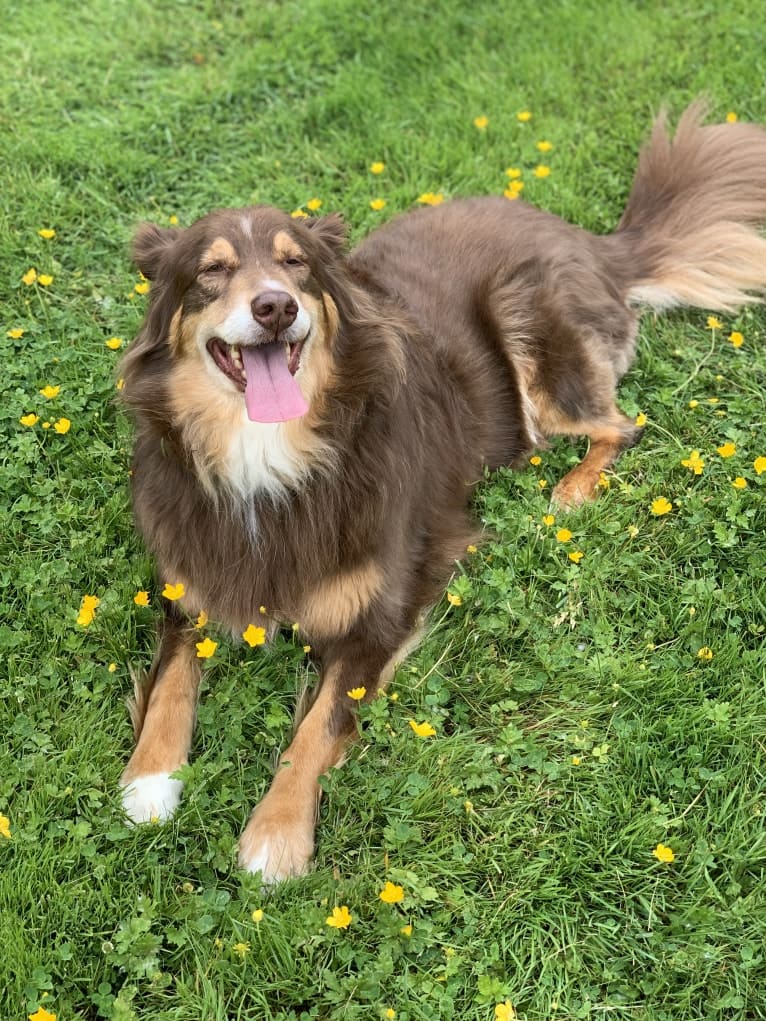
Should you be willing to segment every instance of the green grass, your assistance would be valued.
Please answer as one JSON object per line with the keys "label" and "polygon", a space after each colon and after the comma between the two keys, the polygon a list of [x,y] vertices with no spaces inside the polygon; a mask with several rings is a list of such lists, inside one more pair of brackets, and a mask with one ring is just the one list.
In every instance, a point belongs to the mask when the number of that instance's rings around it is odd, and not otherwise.
{"label": "green grass", "polygon": [[[295,693],[307,677],[306,658],[288,633],[265,652],[222,644],[208,668],[186,797],[172,825],[128,830],[121,816],[116,783],[132,742],[125,706],[131,667],[148,663],[159,600],[149,560],[132,532],[128,488],[130,430],[114,403],[116,358],[103,341],[135,334],[145,305],[127,254],[132,229],[142,218],[187,223],[213,206],[262,201],[293,209],[315,196],[345,215],[356,239],[430,190],[450,196],[501,192],[509,164],[525,167],[525,198],[598,232],[614,226],[627,193],[640,139],[662,101],[676,111],[704,90],[716,114],[766,121],[765,25],[760,4],[616,3],[380,2],[365,13],[351,0],[242,4],[92,1],[80,7],[12,2],[5,8],[0,49],[0,336],[3,345],[0,600],[0,812],[10,819],[11,839],[0,838],[0,1018],[23,1019],[42,1004],[61,1021],[201,1021],[329,1019],[489,1019],[507,998],[523,1019],[609,1018],[654,1021],[766,1019],[766,750],[764,484],[752,463],[766,454],[764,314],[748,310],[711,333],[703,311],[644,321],[637,363],[620,390],[625,410],[649,415],[644,441],[621,459],[598,503],[546,527],[547,492],[579,455],[575,446],[558,442],[536,467],[487,479],[476,504],[493,537],[459,569],[451,588],[463,604],[436,606],[427,640],[398,673],[391,698],[364,709],[364,737],[346,767],[328,777],[315,872],[266,895],[235,867],[235,841],[286,739]],[[405,887],[402,905],[383,905],[376,896],[387,878]],[[89,629],[75,623],[85,593],[102,599]],[[331,930],[324,920],[341,903],[354,915],[348,930]],[[421,741],[407,726],[410,718],[431,720],[438,735]],[[48,288],[20,282],[31,266],[55,278]],[[694,448],[706,462],[701,477],[680,465]],[[661,495],[675,502],[671,514],[654,518],[649,504]],[[676,861],[662,865],[651,854],[659,842],[672,847]],[[64,417],[73,423],[66,435],[42,427]],[[149,588],[153,606],[140,610],[131,597]],[[543,181],[529,173],[540,160],[553,168]],[[534,145],[544,137],[556,147],[542,159]],[[746,337],[738,351],[725,338],[736,328]],[[731,459],[715,453],[726,440],[737,444]],[[38,393],[48,383],[62,388],[49,402]],[[565,545],[554,536],[564,522],[574,535]],[[367,171],[373,159],[387,163],[379,178]]]}

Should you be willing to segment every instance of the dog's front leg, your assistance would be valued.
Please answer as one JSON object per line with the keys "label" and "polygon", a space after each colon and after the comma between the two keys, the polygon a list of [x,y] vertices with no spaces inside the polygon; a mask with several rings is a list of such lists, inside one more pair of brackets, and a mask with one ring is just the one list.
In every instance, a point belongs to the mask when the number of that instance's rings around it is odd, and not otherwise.
{"label": "dog's front leg", "polygon": [[313,704],[298,726],[292,741],[281,757],[272,785],[253,813],[240,840],[239,862],[249,872],[260,872],[264,881],[270,883],[305,873],[313,856],[316,815],[321,790],[318,779],[332,767],[341,764],[347,748],[356,733],[356,700],[347,693],[355,688],[365,687],[367,700],[389,679],[394,663],[400,660],[394,649],[354,642],[350,638],[329,652]]}
{"label": "dog's front leg", "polygon": [[182,782],[170,775],[187,762],[195,720],[198,689],[201,673],[194,642],[198,636],[172,604],[167,608],[157,651],[148,675],[136,683],[135,698],[130,708],[137,745],[122,775],[123,806],[131,822],[163,821],[171,817],[181,798]]}

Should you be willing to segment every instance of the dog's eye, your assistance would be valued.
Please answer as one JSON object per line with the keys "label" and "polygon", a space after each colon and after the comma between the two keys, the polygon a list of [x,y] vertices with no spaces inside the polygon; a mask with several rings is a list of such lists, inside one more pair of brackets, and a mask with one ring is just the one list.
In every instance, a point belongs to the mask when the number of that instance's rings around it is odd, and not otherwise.
{"label": "dog's eye", "polygon": [[305,265],[301,259],[294,257],[288,257],[283,260],[283,264],[287,266],[297,267]]}
{"label": "dog's eye", "polygon": [[202,267],[199,274],[212,275],[227,273],[229,269],[228,265],[222,262],[214,262],[216,263],[211,263]]}

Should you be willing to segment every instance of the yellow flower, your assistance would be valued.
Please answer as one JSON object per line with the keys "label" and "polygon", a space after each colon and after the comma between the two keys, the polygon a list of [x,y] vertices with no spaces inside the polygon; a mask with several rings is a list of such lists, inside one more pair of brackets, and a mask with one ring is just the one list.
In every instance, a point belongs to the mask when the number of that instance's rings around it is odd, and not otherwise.
{"label": "yellow flower", "polygon": [[326,918],[326,924],[332,928],[341,929],[346,929],[351,924],[353,917],[350,913],[346,905],[334,907],[331,915]]}
{"label": "yellow flower", "polygon": [[29,1021],[56,1021],[57,1015],[48,1011],[40,1005],[37,1011],[33,1014],[28,1015]]}
{"label": "yellow flower", "polygon": [[38,234],[42,239],[49,240],[55,237],[56,233],[54,229],[43,228],[43,229],[38,230]]}
{"label": "yellow flower", "polygon": [[322,204],[322,200],[318,198],[311,198],[306,204],[308,209],[313,212],[317,211],[321,208]]}
{"label": "yellow flower", "polygon": [[62,417],[53,424],[54,430],[59,434],[64,435],[71,429],[71,422],[68,418]]}
{"label": "yellow flower", "polygon": [[436,731],[431,724],[426,721],[422,723],[418,723],[413,720],[408,720],[409,724],[415,734],[421,738],[425,738],[436,735]]}
{"label": "yellow flower", "polygon": [[292,211],[290,215],[293,218],[299,219],[300,218],[307,218],[308,214],[304,211],[299,208]]}
{"label": "yellow flower", "polygon": [[529,121],[532,117],[532,113],[527,110],[523,110],[518,112],[516,116],[518,121],[525,123]]}
{"label": "yellow flower", "polygon": [[466,552],[469,554],[475,554],[478,550],[477,546],[474,544],[468,544],[466,548]]}
{"label": "yellow flower", "polygon": [[43,421],[42,426],[43,429],[47,430],[50,428],[51,424],[49,421]]}
{"label": "yellow flower", "polygon": [[148,293],[150,289],[150,284],[148,280],[144,280],[134,285],[134,292],[140,295],[144,295]]}
{"label": "yellow flower", "polygon": [[121,347],[123,342],[121,338],[113,337],[105,341],[105,346],[111,350],[117,350]]}
{"label": "yellow flower", "polygon": [[311,652],[311,646],[309,645],[305,645],[304,644],[303,649],[304,654],[307,654]]}
{"label": "yellow flower", "polygon": [[264,916],[263,910],[259,908],[253,911],[251,916],[253,921],[257,924],[261,922]]}
{"label": "yellow flower", "polygon": [[610,488],[610,480],[602,470],[599,474],[598,484],[600,488],[606,490]]}
{"label": "yellow flower", "polygon": [[556,533],[556,537],[557,541],[564,543],[570,541],[572,538],[573,534],[570,530],[565,528],[560,528]]}
{"label": "yellow flower", "polygon": [[645,413],[641,412],[636,416],[635,425],[639,427],[645,426],[647,422],[647,417]]}
{"label": "yellow flower", "polygon": [[122,377],[117,380],[117,381],[115,385],[118,391],[122,391],[125,385],[125,381]]}
{"label": "yellow flower", "polygon": [[663,496],[652,501],[651,506],[651,513],[656,516],[666,515],[672,511],[672,504]]}
{"label": "yellow flower", "polygon": [[54,276],[47,274],[41,274],[38,278],[39,284],[44,287],[50,286],[54,280]]}
{"label": "yellow flower", "polygon": [[716,395],[707,399],[707,403],[711,404],[712,405],[719,403],[719,399]]}
{"label": "yellow flower", "polygon": [[505,174],[512,179],[517,179],[521,177],[522,173],[521,169],[517,167],[510,167],[505,170]]}
{"label": "yellow flower", "polygon": [[28,414],[20,417],[19,421],[23,426],[28,427],[33,427],[39,420],[39,416],[33,413]]}
{"label": "yellow flower", "polygon": [[699,450],[692,450],[688,458],[681,461],[682,466],[686,467],[698,476],[702,474],[704,466],[704,461],[700,456]]}
{"label": "yellow flower", "polygon": [[361,701],[367,693],[367,689],[363,686],[358,686],[360,687],[355,687],[348,691],[346,693],[348,697],[355,701]]}
{"label": "yellow flower", "polygon": [[577,564],[583,559],[584,555],[583,551],[573,551],[568,553],[568,559]]}
{"label": "yellow flower", "polygon": [[549,176],[551,172],[550,167],[546,165],[538,165],[533,172],[535,177],[540,178],[545,178]]}
{"label": "yellow flower", "polygon": [[109,663],[107,668],[109,673],[115,673],[117,669],[117,664],[114,662],[110,662],[112,663]]}
{"label": "yellow flower", "polygon": [[264,605],[260,605],[262,606],[259,606],[259,612],[262,616],[267,614],[267,609]]}
{"label": "yellow flower", "polygon": [[140,607],[148,607],[150,600],[148,591],[144,590],[139,590],[133,598],[134,604]]}
{"label": "yellow flower", "polygon": [[474,814],[474,806],[471,800],[465,800],[463,806],[466,814]]}
{"label": "yellow flower", "polygon": [[462,598],[458,595],[451,592],[447,592],[446,596],[448,601],[451,606],[458,606],[462,605]]}
{"label": "yellow flower", "polygon": [[235,943],[232,948],[233,952],[243,960],[249,952],[251,946],[248,941],[240,941],[242,942]]}
{"label": "yellow flower", "polygon": [[393,1021],[396,1016],[396,1011],[392,1008],[387,1008],[384,1013],[384,1017],[389,1021]]}
{"label": "yellow flower", "polygon": [[386,205],[386,200],[381,198],[377,198],[370,201],[370,207],[375,211],[379,211],[383,209]]}
{"label": "yellow flower", "polygon": [[24,335],[25,331],[23,328],[15,328],[7,331],[7,336],[11,339],[20,339]]}
{"label": "yellow flower", "polygon": [[495,1021],[513,1021],[517,1016],[510,1000],[507,1000],[502,1003],[498,1003],[495,1007]]}
{"label": "yellow flower", "polygon": [[179,222],[177,214],[171,214],[168,218],[168,223],[172,226],[176,226]]}
{"label": "yellow flower", "polygon": [[208,615],[206,611],[202,610],[198,616],[197,620],[195,624],[195,628],[198,629],[205,627],[208,622]]}
{"label": "yellow flower", "polygon": [[628,525],[626,530],[630,538],[635,538],[639,533],[639,527],[633,524]]}
{"label": "yellow flower", "polygon": [[517,196],[524,190],[525,184],[521,179],[513,179],[508,182],[506,191],[504,193],[506,197],[513,196]]}
{"label": "yellow flower", "polygon": [[714,655],[713,650],[706,646],[702,646],[697,653],[697,658],[703,661],[711,661]]}
{"label": "yellow flower", "polygon": [[162,592],[162,596],[170,601],[176,601],[183,598],[185,591],[185,585],[181,583],[174,584],[166,583]]}
{"label": "yellow flower", "polygon": [[488,117],[483,115],[476,117],[473,121],[473,123],[476,128],[480,130],[484,130],[487,128],[489,121]]}
{"label": "yellow flower", "polygon": [[10,822],[9,818],[3,814],[0,814],[0,836],[6,839],[11,839]]}
{"label": "yellow flower", "polygon": [[744,342],[744,338],[742,332],[734,331],[730,334],[728,339],[735,348],[740,348]]}
{"label": "yellow flower", "polygon": [[520,190],[515,190],[509,187],[503,191],[503,196],[509,200],[517,200],[520,196]]}
{"label": "yellow flower", "polygon": [[242,634],[243,640],[252,648],[265,644],[266,636],[266,630],[262,627],[258,627],[251,623]]}
{"label": "yellow flower", "polygon": [[688,407],[692,409],[696,408],[699,404],[699,400],[693,399],[688,402]]}
{"label": "yellow flower", "polygon": [[212,657],[218,647],[218,643],[207,637],[202,642],[195,643],[197,651],[197,658],[206,659]]}
{"label": "yellow flower", "polygon": [[529,463],[536,466],[542,463],[542,459],[539,455],[535,455],[529,458]]}
{"label": "yellow flower", "polygon": [[577,766],[581,764],[582,760],[580,756],[573,755],[570,760],[572,765]]}
{"label": "yellow flower", "polygon": [[95,617],[95,611],[100,603],[100,599],[95,596],[85,595],[82,597],[80,610],[77,619],[77,623],[84,627],[88,627],[93,621]]}
{"label": "yellow flower", "polygon": [[539,489],[544,489],[548,486],[547,480],[543,479],[539,479],[537,483]]}
{"label": "yellow flower", "polygon": [[547,514],[542,517],[542,523],[548,527],[552,526],[555,522],[555,516],[551,514]]}
{"label": "yellow flower", "polygon": [[38,392],[47,399],[52,399],[59,395],[61,389],[59,385],[51,386],[53,385],[47,385]]}
{"label": "yellow flower", "polygon": [[370,165],[369,170],[372,174],[376,175],[380,175],[385,169],[385,163],[381,161],[375,161]]}
{"label": "yellow flower", "polygon": [[736,444],[732,442],[728,442],[716,448],[718,454],[723,458],[727,458],[733,456],[736,452]]}
{"label": "yellow flower", "polygon": [[536,147],[540,152],[545,153],[549,152],[553,149],[553,145],[550,141],[542,140],[536,143]]}
{"label": "yellow flower", "polygon": [[732,486],[737,489],[743,489],[747,487],[747,480],[743,477],[739,476],[732,480]]}
{"label": "yellow flower", "polygon": [[379,894],[379,899],[385,903],[392,904],[401,903],[404,898],[404,892],[403,887],[387,881],[384,887]]}
{"label": "yellow flower", "polygon": [[21,277],[22,281],[25,285],[30,286],[36,282],[37,278],[37,273],[36,268],[32,267]]}
{"label": "yellow flower", "polygon": [[659,842],[656,847],[652,852],[653,856],[659,861],[663,863],[672,863],[675,859],[675,855],[671,848]]}
{"label": "yellow flower", "polygon": [[412,924],[407,924],[400,929],[400,934],[406,937],[406,938],[410,938],[412,934],[413,928]]}
{"label": "yellow flower", "polygon": [[707,319],[707,327],[712,330],[719,329],[723,329],[723,324],[717,317],[713,316],[709,316]]}
{"label": "yellow flower", "polygon": [[735,123],[738,119],[738,115],[733,111],[729,111],[726,115],[726,121],[729,123]]}
{"label": "yellow flower", "polygon": [[766,457],[762,456],[758,456],[754,461],[753,466],[756,472],[759,476],[766,471]]}
{"label": "yellow flower", "polygon": [[442,193],[425,192],[417,199],[417,203],[434,206],[441,204],[444,200],[444,197]]}

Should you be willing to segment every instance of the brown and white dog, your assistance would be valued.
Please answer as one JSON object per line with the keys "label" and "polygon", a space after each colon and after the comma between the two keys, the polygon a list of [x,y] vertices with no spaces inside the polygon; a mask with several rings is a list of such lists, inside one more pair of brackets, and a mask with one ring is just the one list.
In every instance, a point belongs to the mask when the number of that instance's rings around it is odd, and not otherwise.
{"label": "brown and white dog", "polygon": [[569,508],[591,498],[601,473],[640,432],[615,404],[615,387],[633,360],[640,308],[659,310],[685,304],[730,311],[766,289],[766,245],[756,228],[766,220],[766,131],[742,123],[702,126],[700,105],[687,109],[671,142],[660,117],[642,154],[628,205],[614,234],[599,238],[521,202],[492,197],[460,200],[396,217],[346,256],[342,221],[334,216],[302,221],[267,206],[215,211],[184,230],[142,226],[135,237],[135,262],[153,285],[146,321],[122,362],[123,396],[136,422],[133,492],[136,519],[163,581],[186,587],[181,602],[167,604],[158,652],[132,706],[137,745],[122,778],[125,811],[134,822],[171,816],[183,786],[172,774],[188,760],[200,674],[191,619],[201,612],[236,635],[267,617],[272,627],[298,621],[322,672],[268,792],[254,811],[240,841],[240,865],[273,881],[305,872],[312,855],[320,776],[341,759],[357,727],[351,689],[363,686],[371,700],[411,645],[423,613],[436,600],[477,529],[468,512],[471,493],[486,468],[517,464],[552,435],[588,436],[588,454],[555,486],[554,501]]}

